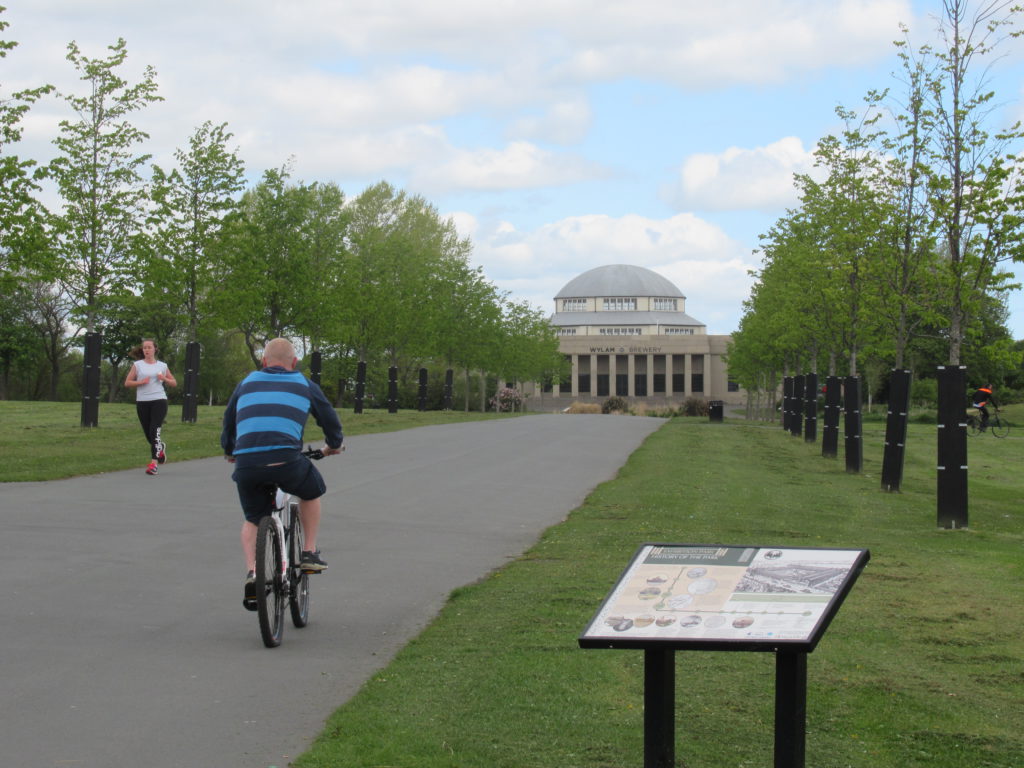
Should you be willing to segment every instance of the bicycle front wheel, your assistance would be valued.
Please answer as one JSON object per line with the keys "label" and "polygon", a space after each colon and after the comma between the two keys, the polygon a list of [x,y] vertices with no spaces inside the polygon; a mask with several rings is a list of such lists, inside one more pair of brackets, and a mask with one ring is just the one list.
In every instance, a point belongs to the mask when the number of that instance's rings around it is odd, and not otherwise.
{"label": "bicycle front wheel", "polygon": [[287,601],[286,586],[281,573],[283,561],[283,545],[278,528],[269,514],[261,520],[258,528],[256,547],[256,570],[255,579],[257,602],[257,610],[261,635],[266,647],[275,647],[281,644],[283,633],[285,608]]}
{"label": "bicycle front wheel", "polygon": [[289,553],[290,567],[289,581],[290,579],[289,604],[293,625],[297,628],[305,627],[308,623],[310,594],[309,589],[309,576],[300,569],[301,554],[304,543],[304,534],[298,511],[298,503],[292,503],[290,508],[291,532]]}
{"label": "bicycle front wheel", "polygon": [[990,421],[989,428],[994,436],[998,438],[1004,437],[1008,434],[1010,426],[1007,422],[998,416],[994,416]]}

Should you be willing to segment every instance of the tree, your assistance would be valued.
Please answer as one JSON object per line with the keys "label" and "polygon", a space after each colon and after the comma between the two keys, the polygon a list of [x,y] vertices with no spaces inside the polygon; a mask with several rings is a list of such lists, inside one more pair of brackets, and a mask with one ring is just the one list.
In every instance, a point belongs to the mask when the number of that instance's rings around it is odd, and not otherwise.
{"label": "tree", "polygon": [[879,259],[875,276],[879,283],[878,319],[882,329],[881,338],[891,340],[893,364],[899,370],[906,366],[909,346],[930,327],[948,321],[942,308],[948,304],[942,293],[938,278],[941,266],[938,256],[937,220],[932,216],[927,164],[928,148],[932,139],[932,124],[927,118],[928,83],[931,75],[927,58],[915,55],[905,40],[896,43],[902,68],[904,90],[901,98],[891,99],[888,91],[869,93],[867,100],[870,105],[889,104],[892,132],[879,134],[878,151],[886,159],[880,169],[877,191],[887,214],[881,236]]}
{"label": "tree", "polygon": [[148,196],[140,172],[151,156],[136,153],[136,147],[150,137],[127,120],[132,114],[159,99],[154,68],[147,67],[140,83],[130,84],[115,73],[127,59],[127,45],[122,38],[107,49],[111,52],[107,59],[91,59],[83,55],[74,41],[68,45],[68,58],[87,85],[87,95],[61,94],[79,118],[61,121],[59,136],[53,141],[60,153],[48,166],[45,174],[54,180],[64,209],[53,218],[52,226],[61,282],[90,333],[95,330],[97,308],[102,297],[133,283]]}
{"label": "tree", "polygon": [[197,128],[189,142],[189,151],[177,150],[174,155],[179,166],[168,173],[156,165],[153,170],[152,197],[156,207],[149,220],[155,226],[153,264],[148,272],[149,281],[165,285],[185,319],[188,340],[195,340],[204,311],[203,300],[214,284],[213,275],[214,267],[209,251],[219,236],[225,217],[238,207],[237,195],[244,187],[244,164],[227,145],[233,136],[224,124],[214,125],[208,121]]}
{"label": "tree", "polygon": [[374,353],[382,355],[388,365],[397,366],[402,358],[421,359],[431,352],[431,330],[438,325],[431,319],[439,307],[430,292],[431,281],[438,272],[446,230],[435,209],[421,197],[409,195],[384,181],[365,189],[353,202],[345,274],[347,300],[344,324],[360,360],[370,362]]}
{"label": "tree", "polygon": [[47,363],[49,381],[48,392],[49,399],[58,400],[58,387],[61,375],[61,368],[69,349],[74,346],[76,337],[67,333],[67,327],[74,308],[64,292],[58,287],[43,281],[37,280],[26,284],[27,292],[26,297],[29,302],[29,318],[39,340],[43,355]]}
{"label": "tree", "polygon": [[[271,337],[289,335],[303,336],[318,332],[321,316],[337,298],[326,290],[337,282],[326,273],[339,268],[337,262],[344,250],[344,197],[334,185],[288,185],[288,168],[266,171],[260,184],[243,195],[237,211],[225,220],[222,232],[213,254],[215,262],[214,279],[219,288],[211,299],[219,322],[225,328],[237,328],[243,333],[254,364],[259,366],[259,352]],[[335,235],[328,237],[324,230],[332,228]]]}
{"label": "tree", "polygon": [[[25,270],[39,273],[41,265],[38,258],[45,252],[38,247],[42,216],[42,206],[34,197],[39,188],[30,171],[36,164],[34,160],[23,160],[9,151],[23,136],[22,121],[32,106],[39,98],[53,90],[52,86],[44,85],[39,87],[16,92],[8,98],[0,98],[0,286],[5,294],[13,288],[12,282]],[[0,39],[0,58],[5,58],[19,43]],[[0,19],[0,32],[5,31],[10,24]],[[0,14],[7,9],[0,5]]]}
{"label": "tree", "polygon": [[1018,176],[1022,158],[1013,151],[1023,134],[1019,122],[1004,131],[992,133],[988,127],[994,92],[988,89],[986,61],[1008,37],[1004,32],[1020,9],[1002,0],[985,1],[972,13],[970,0],[943,0],[943,12],[938,31],[942,47],[934,52],[927,46],[921,49],[921,57],[932,57],[936,64],[925,82],[929,100],[924,119],[932,138],[928,164],[932,212],[941,226],[945,249],[945,273],[950,299],[948,338],[950,364],[959,364],[970,317],[981,297],[1000,286],[995,264],[1006,259],[1024,259],[1020,215],[1022,189],[1012,181]]}

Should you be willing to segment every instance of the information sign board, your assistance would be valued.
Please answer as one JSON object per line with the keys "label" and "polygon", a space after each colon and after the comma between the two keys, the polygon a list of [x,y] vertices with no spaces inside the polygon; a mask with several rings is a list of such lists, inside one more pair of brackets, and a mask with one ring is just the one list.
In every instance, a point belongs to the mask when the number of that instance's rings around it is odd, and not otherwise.
{"label": "information sign board", "polygon": [[702,650],[812,651],[870,557],[868,550],[674,544],[643,544],[579,639],[582,648],[670,648]]}

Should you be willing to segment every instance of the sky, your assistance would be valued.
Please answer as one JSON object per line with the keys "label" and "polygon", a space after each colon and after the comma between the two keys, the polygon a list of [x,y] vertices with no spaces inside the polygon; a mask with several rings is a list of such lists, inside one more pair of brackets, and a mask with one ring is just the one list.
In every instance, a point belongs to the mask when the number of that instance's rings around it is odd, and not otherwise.
{"label": "sky", "polygon": [[[626,4],[580,0],[375,0],[3,0],[8,28],[0,37],[20,44],[0,62],[0,96],[48,82],[64,93],[83,94],[83,84],[65,55],[72,39],[88,58],[106,58],[109,46],[124,37],[130,54],[120,76],[137,83],[147,65],[154,67],[163,100],[134,115],[133,122],[151,135],[144,149],[167,171],[198,125],[227,123],[250,182],[289,163],[295,182],[336,182],[350,199],[381,179],[424,198],[474,243],[472,261],[509,298],[551,313],[556,293],[577,274],[608,263],[644,266],[670,279],[687,298],[685,310],[717,335],[736,330],[753,281],[748,272],[760,268],[759,239],[796,202],[793,173],[813,173],[813,150],[818,139],[841,130],[835,107],[859,107],[870,89],[899,88],[895,42],[907,26],[913,47],[932,42],[941,0],[638,0]],[[1023,40],[1009,44],[991,72],[1000,126],[1024,118],[1024,44]],[[47,161],[59,121],[71,116],[56,95],[36,104],[26,121],[20,155]],[[1009,327],[1016,339],[1024,339],[1024,295],[1011,297]]]}

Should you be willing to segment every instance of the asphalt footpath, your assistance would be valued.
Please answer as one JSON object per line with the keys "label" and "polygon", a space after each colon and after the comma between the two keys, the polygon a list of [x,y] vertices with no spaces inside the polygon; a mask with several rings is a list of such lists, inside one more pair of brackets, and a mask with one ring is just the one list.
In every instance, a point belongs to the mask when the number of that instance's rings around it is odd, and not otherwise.
{"label": "asphalt footpath", "polygon": [[[260,639],[256,615],[241,607],[244,564],[239,541],[241,514],[227,462],[220,458],[174,463],[174,424],[165,429],[170,461],[152,478],[139,469],[60,481],[0,484],[0,761],[19,768],[271,768],[283,768],[313,742],[328,716],[437,614],[452,589],[479,579],[524,552],[546,528],[563,520],[597,484],[613,478],[628,457],[664,421],[644,416],[538,415],[513,419],[437,426],[347,438],[347,452],[318,462],[328,484],[320,542],[329,570],[313,578],[310,625],[299,631],[287,622],[282,646],[267,650]],[[625,564],[635,542],[623,544]]]}

